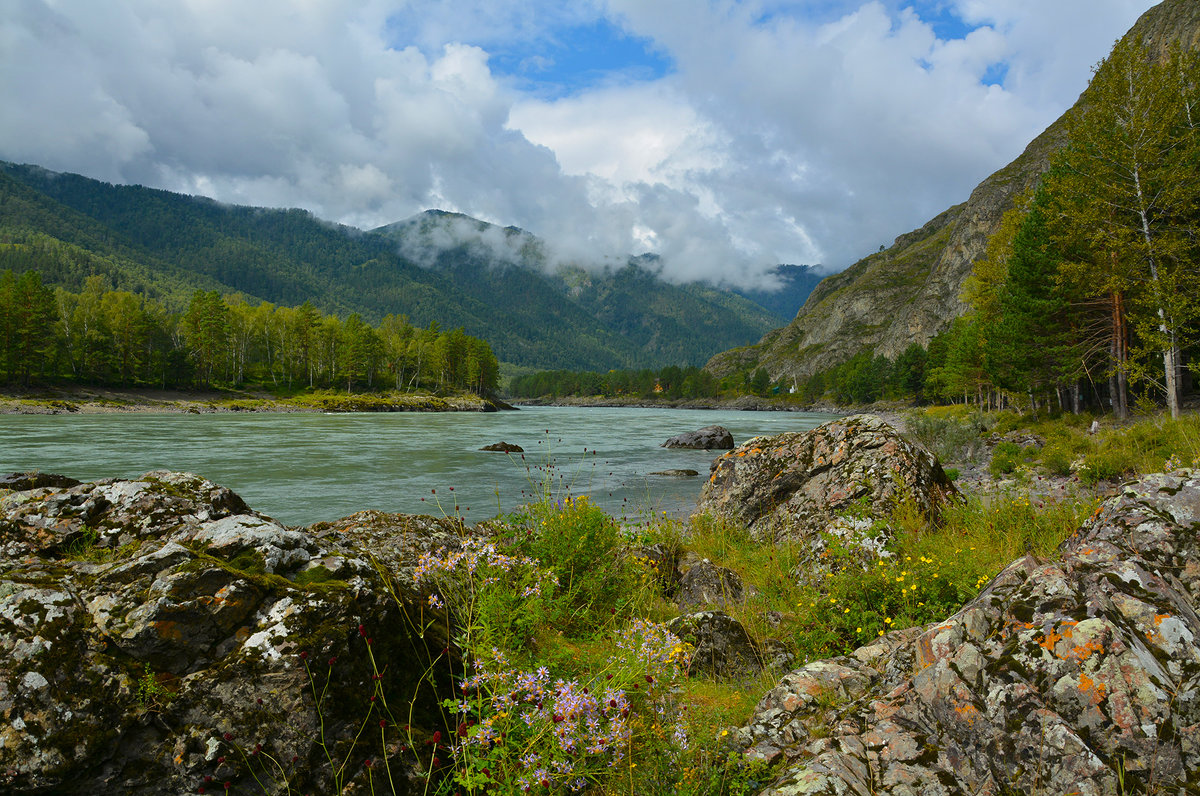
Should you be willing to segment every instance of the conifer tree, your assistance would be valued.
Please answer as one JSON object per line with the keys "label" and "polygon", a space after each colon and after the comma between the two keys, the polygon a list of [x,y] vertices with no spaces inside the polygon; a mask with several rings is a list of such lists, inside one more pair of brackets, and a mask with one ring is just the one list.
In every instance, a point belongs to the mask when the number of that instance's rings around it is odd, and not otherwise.
{"label": "conifer tree", "polygon": [[[1200,197],[1200,142],[1192,111],[1200,86],[1200,64],[1195,53],[1173,48],[1163,61],[1154,61],[1147,45],[1128,38],[1117,43],[1107,59],[1096,70],[1088,92],[1088,102],[1068,120],[1069,143],[1056,157],[1056,168],[1046,184],[1058,210],[1055,219],[1061,237],[1081,242],[1088,255],[1064,269],[1065,275],[1090,294],[1112,296],[1114,349],[1120,358],[1120,337],[1126,314],[1143,354],[1156,350],[1161,357],[1162,389],[1173,417],[1179,414],[1180,349],[1196,338],[1196,321],[1200,314],[1200,275],[1195,266],[1197,250],[1197,201]],[[1149,370],[1135,367],[1134,375],[1154,381]],[[1127,366],[1118,358],[1117,369]]]}

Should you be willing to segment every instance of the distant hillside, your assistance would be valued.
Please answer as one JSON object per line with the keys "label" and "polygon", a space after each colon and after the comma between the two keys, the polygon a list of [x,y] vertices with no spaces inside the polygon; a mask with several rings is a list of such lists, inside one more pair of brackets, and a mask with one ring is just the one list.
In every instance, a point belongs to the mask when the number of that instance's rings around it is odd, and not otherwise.
{"label": "distant hillside", "polygon": [[774,291],[751,290],[734,288],[734,292],[760,305],[785,321],[791,321],[803,306],[812,292],[823,278],[812,266],[783,264],[774,268],[774,273],[782,285],[781,289]]}
{"label": "distant hillside", "polygon": [[[898,237],[891,248],[868,257],[818,284],[793,322],[766,334],[758,344],[721,353],[708,362],[706,369],[719,377],[746,368],[765,367],[773,379],[808,376],[840,364],[866,348],[893,359],[914,341],[923,345],[968,308],[960,299],[963,283],[1015,198],[1037,183],[1046,170],[1052,153],[1064,143],[1064,120],[1070,110],[1032,141],[1018,158],[983,181],[966,202],[949,209],[917,230]],[[1144,14],[1128,33],[1164,50],[1175,41],[1191,47],[1200,46],[1200,3],[1195,0],[1167,0]],[[1089,101],[1085,90],[1077,104]]]}
{"label": "distant hillside", "polygon": [[105,274],[116,288],[142,292],[181,309],[195,288],[233,292],[283,305],[298,305],[308,300],[325,312],[345,315],[356,311],[372,323],[388,313],[406,316],[419,327],[435,322],[487,340],[501,360],[530,367],[593,369],[699,364],[721,349],[754,341],[780,321],[770,312],[744,298],[700,284],[677,286],[659,280],[654,272],[631,260],[601,275],[581,271],[544,272],[543,243],[528,233],[436,211],[370,233],[320,220],[305,211],[241,207],[139,186],[116,186],[77,175],[0,162],[0,269],[40,270],[45,281],[78,291],[89,274]]}

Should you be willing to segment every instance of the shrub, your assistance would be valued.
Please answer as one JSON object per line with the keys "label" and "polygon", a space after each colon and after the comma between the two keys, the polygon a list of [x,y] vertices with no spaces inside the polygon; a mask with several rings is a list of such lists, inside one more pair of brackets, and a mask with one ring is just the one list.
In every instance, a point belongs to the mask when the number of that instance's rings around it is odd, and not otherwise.
{"label": "shrub", "polygon": [[1071,445],[1063,440],[1054,440],[1046,444],[1043,448],[1040,455],[1043,468],[1051,475],[1060,476],[1069,476],[1071,472],[1071,464],[1076,459],[1076,454]]}
{"label": "shrub", "polygon": [[982,415],[976,414],[958,416],[927,411],[910,413],[906,418],[907,435],[925,447],[943,462],[953,461],[974,462],[980,458],[983,448],[981,433],[985,430],[986,422]]}
{"label": "shrub", "polygon": [[1014,443],[1005,441],[997,443],[993,450],[992,457],[989,467],[989,471],[992,475],[997,476],[1012,473],[1023,460],[1021,447]]}
{"label": "shrub", "polygon": [[617,522],[585,497],[568,497],[560,501],[543,501],[528,507],[511,520],[511,534],[507,541],[519,552],[536,559],[555,574],[558,584],[553,601],[555,620],[562,628],[588,627],[600,632],[619,608],[627,604],[631,596],[634,579],[625,556],[621,552],[624,542]]}

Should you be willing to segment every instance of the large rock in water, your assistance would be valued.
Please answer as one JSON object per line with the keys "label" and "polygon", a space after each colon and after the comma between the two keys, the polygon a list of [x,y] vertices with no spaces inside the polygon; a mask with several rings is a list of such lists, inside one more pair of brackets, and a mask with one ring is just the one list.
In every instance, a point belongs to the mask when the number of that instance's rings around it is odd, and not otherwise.
{"label": "large rock in water", "polygon": [[1192,793],[1200,791],[1200,581],[1200,470],[1149,476],[1125,488],[1060,546],[1060,562],[1043,562],[1028,557],[1014,562],[958,613],[943,622],[890,634],[849,656],[813,663],[788,675],[762,699],[739,738],[750,756],[782,761],[785,767],[765,793],[822,795],[1043,793],[1047,794]]}
{"label": "large rock in water", "polygon": [[735,446],[731,432],[722,426],[712,425],[693,431],[681,433],[666,440],[660,447],[710,450],[715,449],[731,449]]}
{"label": "large rock in water", "polygon": [[[336,792],[335,781],[365,791],[369,759],[386,759],[399,793],[422,792],[432,747],[427,742],[441,726],[435,693],[421,680],[426,672],[443,681],[448,677],[448,630],[426,609],[413,575],[420,553],[461,546],[466,529],[453,520],[367,512],[302,530],[291,529],[249,509],[235,493],[191,474],[154,472],[135,480],[106,480],[81,484],[34,479],[26,489],[0,491],[0,792],[8,794],[172,794],[224,791],[226,781],[235,792]],[[382,697],[397,713],[380,729]],[[386,675],[375,681],[369,649]],[[323,743],[327,746],[340,771],[331,770]],[[325,697],[315,703],[312,682]],[[375,729],[359,735],[364,719]]]}
{"label": "large rock in water", "polygon": [[901,437],[892,427],[873,415],[857,415],[833,421],[806,432],[791,432],[769,437],[756,437],[717,459],[712,465],[711,476],[703,488],[697,508],[745,524],[757,539],[774,539],[782,536],[803,537],[816,534],[842,513],[863,511],[874,517],[884,518],[898,495],[908,496],[928,516],[934,515],[944,501],[957,493],[933,455]]}

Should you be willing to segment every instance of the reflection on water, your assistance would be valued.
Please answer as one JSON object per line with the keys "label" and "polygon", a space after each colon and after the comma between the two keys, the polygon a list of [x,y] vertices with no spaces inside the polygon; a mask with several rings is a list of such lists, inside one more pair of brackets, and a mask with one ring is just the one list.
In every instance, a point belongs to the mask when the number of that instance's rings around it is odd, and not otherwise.
{"label": "reflection on water", "polygon": [[[693,506],[716,452],[661,449],[661,443],[675,434],[713,424],[729,427],[738,444],[752,436],[809,429],[831,418],[807,413],[614,408],[529,407],[517,412],[490,413],[302,414],[137,414],[0,416],[0,472],[36,469],[80,478],[133,477],[158,468],[198,473],[239,493],[252,508],[293,525],[338,518],[362,509],[434,514],[460,511],[472,522],[507,512],[547,488],[554,494],[588,494],[613,514],[631,519],[652,513],[686,514]],[[481,452],[480,447],[503,440],[524,447],[525,455]],[[681,478],[650,475],[665,469],[695,469],[701,477]]]}

